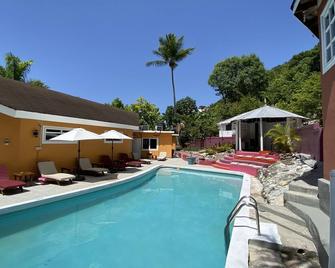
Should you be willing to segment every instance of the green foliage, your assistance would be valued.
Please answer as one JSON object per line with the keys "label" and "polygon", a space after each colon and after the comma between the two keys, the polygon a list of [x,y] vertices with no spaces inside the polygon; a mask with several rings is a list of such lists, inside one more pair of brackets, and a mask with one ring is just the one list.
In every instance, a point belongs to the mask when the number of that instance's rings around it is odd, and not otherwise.
{"label": "green foliage", "polygon": [[5,64],[4,66],[0,66],[0,76],[6,78],[24,82],[31,84],[31,85],[41,87],[48,88],[48,87],[45,83],[40,80],[27,80],[27,75],[30,71],[33,61],[31,60],[23,61],[18,57],[14,55],[11,53],[7,53],[5,56]]}
{"label": "green foliage", "polygon": [[149,102],[145,99],[141,97],[136,100],[136,103],[129,105],[129,110],[135,112],[139,115],[140,119],[140,125],[148,125],[150,129],[154,129],[157,124],[161,121],[161,116],[159,110],[157,106]]}
{"label": "green foliage", "polygon": [[225,143],[227,144],[221,144],[223,145],[214,148],[215,151],[219,153],[226,152],[231,152],[233,148],[233,145],[231,144]]}
{"label": "green foliage", "polygon": [[215,65],[214,69],[208,80],[209,85],[213,87],[219,96],[220,95],[226,101],[230,101],[234,102],[239,101],[240,98],[247,95],[251,95],[259,98],[262,92],[266,89],[268,81],[267,80],[267,74],[264,65],[256,55],[252,54],[253,55],[238,57],[231,57]]}
{"label": "green foliage", "polygon": [[294,148],[297,143],[300,142],[301,138],[296,134],[295,129],[290,127],[289,124],[284,125],[277,123],[279,124],[274,125],[274,127],[267,132],[265,136],[267,136],[271,138],[273,144],[277,151],[284,153],[290,153],[294,151]]}
{"label": "green foliage", "polygon": [[172,69],[174,69],[179,65],[177,64],[191,54],[194,50],[194,48],[188,48],[184,49],[183,46],[184,41],[184,37],[178,37],[174,34],[170,33],[163,37],[159,37],[159,45],[158,49],[153,51],[153,54],[160,58],[157,60],[146,62],[146,66],[163,66],[168,65]]}
{"label": "green foliage", "polygon": [[180,115],[189,115],[194,114],[198,111],[196,103],[196,101],[190,97],[186,97],[177,101],[176,106],[176,112]]}
{"label": "green foliage", "polygon": [[115,98],[111,103],[110,105],[113,107],[117,108],[122,109],[124,110],[126,107],[123,103],[121,99],[119,98]]}
{"label": "green foliage", "polygon": [[28,80],[27,83],[33,86],[44,88],[48,89],[49,88],[44,82],[40,80],[32,79],[33,80]]}
{"label": "green foliage", "polygon": [[166,125],[168,129],[172,129],[172,126],[176,123],[174,119],[174,111],[173,106],[167,106],[165,113],[163,113],[162,118],[165,122]]}
{"label": "green foliage", "polygon": [[270,104],[307,117],[311,119],[316,119],[321,120],[322,115],[321,112],[321,95],[320,72],[320,51],[319,46],[315,46],[313,49],[301,53],[292,57],[292,59],[286,63],[276,67],[269,71],[269,85],[263,95],[267,99]]}
{"label": "green foliage", "polygon": [[212,155],[216,154],[216,151],[212,148],[207,148],[205,152],[207,155]]}

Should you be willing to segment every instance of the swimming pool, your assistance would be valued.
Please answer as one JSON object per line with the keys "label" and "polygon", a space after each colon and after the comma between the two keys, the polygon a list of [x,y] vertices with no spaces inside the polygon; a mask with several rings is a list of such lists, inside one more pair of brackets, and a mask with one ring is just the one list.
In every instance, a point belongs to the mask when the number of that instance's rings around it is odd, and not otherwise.
{"label": "swimming pool", "polygon": [[160,168],[125,183],[102,190],[0,216],[0,253],[1,267],[128,267],[224,267],[226,256],[226,246],[224,236],[224,230],[227,216],[238,200],[242,182],[242,176],[230,174],[187,170],[187,169]]}

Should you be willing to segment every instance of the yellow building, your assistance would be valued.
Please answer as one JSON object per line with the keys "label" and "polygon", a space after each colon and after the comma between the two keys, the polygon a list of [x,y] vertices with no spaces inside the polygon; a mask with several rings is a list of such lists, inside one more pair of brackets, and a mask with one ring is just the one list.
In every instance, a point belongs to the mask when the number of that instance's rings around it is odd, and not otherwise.
{"label": "yellow building", "polygon": [[[121,152],[132,156],[133,149],[141,151],[142,157],[147,151],[155,155],[164,150],[171,158],[174,147],[172,132],[158,132],[148,133],[139,131],[137,114],[51,90],[42,88],[34,87],[24,83],[8,79],[0,78],[0,164],[4,164],[9,167],[10,174],[20,171],[36,171],[36,165],[38,161],[53,160],[58,168],[71,168],[75,166],[77,148],[76,143],[50,141],[50,139],[74,128],[81,127],[98,134],[114,129],[135,139],[114,142],[114,159]],[[83,141],[81,148],[81,155],[89,158],[94,162],[99,161],[100,154],[111,154],[111,142],[98,140],[96,141]],[[139,147],[139,136],[141,140],[141,147]]]}

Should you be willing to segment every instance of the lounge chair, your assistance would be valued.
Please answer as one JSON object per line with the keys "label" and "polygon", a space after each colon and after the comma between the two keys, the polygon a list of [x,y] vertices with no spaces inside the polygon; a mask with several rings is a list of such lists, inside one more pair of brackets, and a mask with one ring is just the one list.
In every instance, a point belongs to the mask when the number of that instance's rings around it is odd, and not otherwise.
{"label": "lounge chair", "polygon": [[89,158],[80,158],[79,161],[79,165],[80,173],[84,175],[101,176],[103,176],[109,173],[109,170],[106,168],[97,167],[93,167],[93,166]]}
{"label": "lounge chair", "polygon": [[167,153],[165,152],[160,152],[158,157],[157,158],[158,161],[165,161],[167,157]]}
{"label": "lounge chair", "polygon": [[12,189],[19,189],[22,193],[23,191],[23,186],[25,186],[25,184],[24,182],[15,180],[9,179],[8,170],[6,166],[2,165],[0,165],[0,191],[4,196],[5,191]]}
{"label": "lounge chair", "polygon": [[145,165],[151,164],[151,160],[149,159],[142,159],[140,158],[140,154],[138,153],[133,153],[133,157],[132,161],[138,161],[142,163],[140,164],[147,164]]}
{"label": "lounge chair", "polygon": [[120,153],[119,155],[119,159],[125,163],[127,165],[125,166],[132,167],[141,167],[142,165],[140,164],[143,164],[139,161],[134,160],[128,157],[129,156],[125,153]]}
{"label": "lounge chair", "polygon": [[111,171],[122,171],[126,170],[126,165],[123,161],[115,160],[111,160],[111,158],[107,155],[101,155],[100,157],[100,161],[103,165],[104,168],[108,168]]}
{"label": "lounge chair", "polygon": [[53,161],[46,161],[42,162],[39,162],[37,165],[42,178],[46,179],[46,181],[56,182],[59,186],[63,182],[68,182],[72,183],[75,178],[75,176],[71,174],[65,173],[59,173]]}

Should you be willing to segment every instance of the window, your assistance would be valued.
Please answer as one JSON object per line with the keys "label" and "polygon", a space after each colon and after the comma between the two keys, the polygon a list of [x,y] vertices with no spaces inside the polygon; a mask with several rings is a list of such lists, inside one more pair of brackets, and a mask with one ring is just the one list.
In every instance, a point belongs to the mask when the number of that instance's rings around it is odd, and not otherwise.
{"label": "window", "polygon": [[158,139],[156,138],[143,138],[142,143],[142,149],[145,150],[157,150],[158,148]]}
{"label": "window", "polygon": [[323,73],[327,72],[334,64],[335,62],[335,11],[334,0],[330,0],[324,9],[321,16],[321,27],[322,49],[322,55],[323,69]]}
{"label": "window", "polygon": [[42,140],[43,144],[73,144],[77,142],[56,141],[51,141],[51,139],[65,133],[70,131],[71,130],[73,129],[69,128],[57,127],[51,126],[53,127],[44,126],[43,129],[43,135]]}

